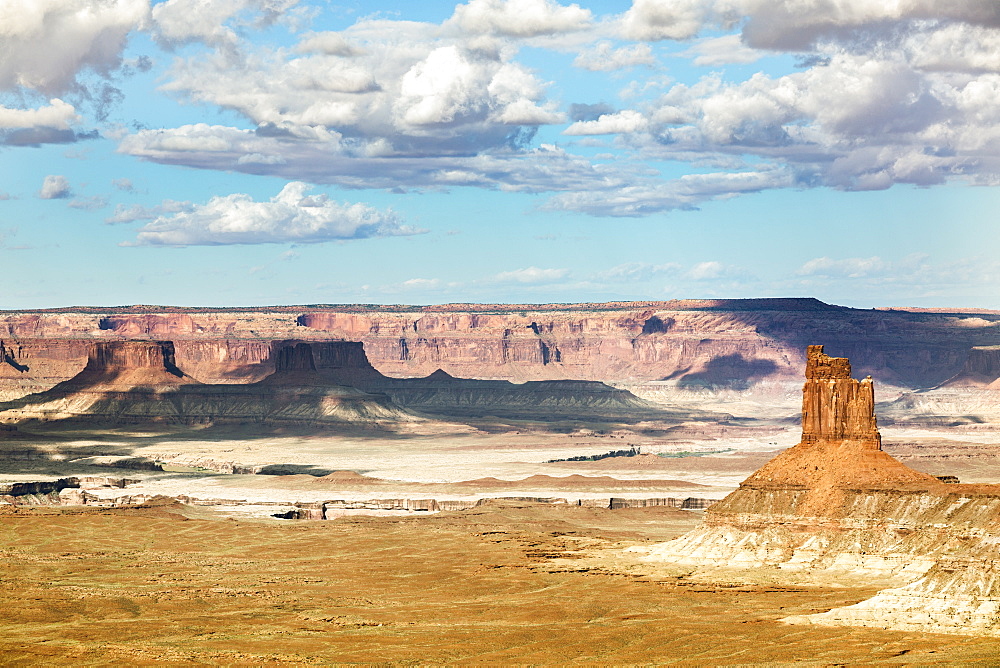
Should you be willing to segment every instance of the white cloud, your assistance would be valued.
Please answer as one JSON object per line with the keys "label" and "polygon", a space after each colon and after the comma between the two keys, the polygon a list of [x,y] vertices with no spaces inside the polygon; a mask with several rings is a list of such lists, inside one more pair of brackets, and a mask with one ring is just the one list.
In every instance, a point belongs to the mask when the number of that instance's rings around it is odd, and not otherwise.
{"label": "white cloud", "polygon": [[72,191],[68,181],[63,175],[49,175],[44,178],[43,184],[38,194],[39,198],[44,199],[64,199],[72,196]]}
{"label": "white cloud", "polygon": [[569,270],[564,268],[551,268],[545,269],[533,266],[525,268],[499,273],[492,277],[491,282],[502,283],[535,284],[555,282],[565,278],[569,275]]}
{"label": "white cloud", "polygon": [[43,127],[59,129],[68,129],[70,125],[78,120],[75,108],[71,105],[57,98],[49,100],[49,106],[42,107],[35,109],[13,109],[0,105],[0,129]]}
{"label": "white cloud", "polygon": [[701,29],[703,24],[713,9],[712,3],[706,0],[673,0],[666,2],[659,0],[634,0],[632,6],[621,18],[621,31],[624,37],[636,40],[651,41],[667,39],[680,40],[695,36]]}
{"label": "white cloud", "polygon": [[646,44],[640,44],[624,47],[615,48],[610,42],[602,41],[578,55],[574,62],[574,66],[593,71],[612,71],[624,69],[641,65],[646,66],[653,66],[656,62],[650,46]]}
{"label": "white cloud", "polygon": [[445,29],[454,26],[468,33],[492,34],[511,37],[536,37],[542,35],[583,30],[591,24],[593,18],[591,12],[575,4],[564,6],[550,0],[471,0],[466,4],[457,5],[453,16],[445,25]]}
{"label": "white cloud", "polygon": [[826,257],[815,258],[805,262],[796,274],[803,276],[825,276],[851,278],[859,278],[883,274],[892,267],[877,256],[867,258],[849,258],[837,260]]}
{"label": "white cloud", "polygon": [[[807,2],[748,0],[635,0],[627,11],[611,20],[596,20],[588,10],[550,0],[473,0],[459,5],[442,25],[368,17],[342,31],[309,33],[289,47],[267,49],[238,41],[239,27],[265,12],[263,0],[210,0],[202,10],[225,18],[184,29],[186,0],[170,0],[155,9],[160,24],[177,12],[173,39],[214,41],[219,48],[176,61],[164,87],[183,99],[235,111],[257,125],[256,131],[198,125],[138,132],[121,140],[120,151],[146,160],[352,187],[413,188],[474,186],[524,192],[556,192],[544,208],[581,211],[595,215],[634,216],[695,207],[702,202],[770,188],[827,186],[858,190],[887,188],[899,183],[929,186],[955,179],[1000,185],[1000,9],[979,0],[961,0],[943,5],[930,0]],[[608,164],[548,147],[528,149],[539,125],[567,122],[557,102],[546,99],[549,84],[517,60],[523,45],[578,52],[578,66],[600,71],[655,64],[650,44],[618,45],[615,36],[639,40],[692,39],[683,55],[704,66],[752,62],[768,50],[796,48],[799,69],[783,76],[760,73],[740,82],[714,75],[661,92],[665,79],[626,85],[630,108],[619,111],[608,105],[567,104],[573,121],[562,133],[567,136],[617,135],[612,142],[583,139],[572,144],[613,147],[616,159]],[[715,173],[665,180],[645,166],[657,161],[685,161]],[[706,27],[727,33],[695,41]]]}
{"label": "white cloud", "polygon": [[695,264],[685,275],[685,278],[697,281],[708,281],[720,278],[730,272],[730,268],[717,261],[706,261]]}
{"label": "white cloud", "polygon": [[632,6],[619,19],[619,30],[625,38],[639,40],[684,40],[695,36],[708,27],[730,28],[739,25],[745,43],[750,47],[799,52],[809,50],[822,40],[867,40],[871,33],[891,33],[897,26],[940,21],[944,23],[958,22],[987,27],[1000,27],[1000,6],[989,0],[955,0],[945,3],[928,0],[900,0],[892,2],[881,0],[851,0],[798,2],[791,0],[634,0]]}
{"label": "white cloud", "polygon": [[104,220],[109,224],[116,224],[129,223],[141,220],[152,220],[163,216],[168,213],[190,212],[195,209],[194,203],[172,200],[165,200],[159,205],[148,207],[137,205],[128,206],[121,204],[117,205],[113,215]]}
{"label": "white cloud", "polygon": [[546,86],[529,70],[512,60],[515,50],[476,43],[465,34],[445,39],[437,26],[412,22],[363,20],[341,33],[310,34],[293,50],[254,50],[236,56],[226,51],[176,61],[164,89],[190,99],[235,110],[256,124],[270,128],[310,127],[350,137],[383,153],[434,155],[516,147],[522,136],[516,126],[532,127],[564,121],[564,116],[544,99]]}
{"label": "white cloud", "polygon": [[633,110],[625,110],[611,114],[600,115],[596,120],[575,122],[562,132],[565,136],[578,136],[627,133],[642,131],[648,126],[648,121],[643,115]]}
{"label": "white cloud", "polygon": [[108,205],[108,201],[106,197],[100,196],[91,196],[87,197],[77,198],[69,202],[67,205],[72,208],[84,210],[93,210],[103,208]]}
{"label": "white cloud", "polygon": [[191,42],[199,42],[214,46],[234,46],[238,40],[237,34],[228,23],[237,18],[236,25],[251,23],[261,26],[273,23],[297,4],[297,0],[168,0],[152,7],[152,20],[156,39],[164,45],[173,46]]}
{"label": "white cloud", "polygon": [[168,216],[161,216],[139,229],[134,245],[166,245],[170,246],[312,242],[416,234],[419,230],[402,225],[398,217],[391,211],[380,211],[364,204],[343,204],[327,199],[325,195],[307,196],[310,186],[300,182],[293,182],[286,185],[279,194],[265,202],[258,202],[244,194],[213,197],[205,204]]}
{"label": "white cloud", "polygon": [[364,51],[349,43],[341,33],[335,32],[321,32],[308,34],[296,47],[297,52],[306,54],[313,53],[345,57],[360,55]]}
{"label": "white cloud", "polygon": [[413,278],[402,282],[401,287],[405,289],[435,289],[440,287],[441,283],[440,279]]}
{"label": "white cloud", "polygon": [[147,0],[10,0],[2,5],[0,25],[0,42],[4,54],[0,61],[0,89],[28,88],[49,95],[60,94],[79,89],[78,75],[84,69],[105,75],[121,65],[120,55],[129,33],[144,23],[149,11]]}
{"label": "white cloud", "polygon": [[909,35],[903,45],[914,67],[923,70],[949,72],[979,72],[983,71],[1000,72],[1000,29],[957,23],[947,23],[931,31],[919,32]]}
{"label": "white cloud", "polygon": [[743,43],[739,35],[733,34],[714,38],[700,40],[691,47],[677,55],[688,57],[693,57],[693,63],[698,66],[719,66],[729,64],[743,64],[755,62],[767,54],[762,51],[746,47]]}

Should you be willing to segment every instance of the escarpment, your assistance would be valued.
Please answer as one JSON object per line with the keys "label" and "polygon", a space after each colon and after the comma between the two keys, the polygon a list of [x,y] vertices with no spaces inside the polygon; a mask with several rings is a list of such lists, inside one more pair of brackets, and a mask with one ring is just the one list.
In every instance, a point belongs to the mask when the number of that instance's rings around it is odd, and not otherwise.
{"label": "escarpment", "polygon": [[388,377],[423,378],[440,369],[456,378],[521,382],[570,379],[617,383],[663,383],[681,390],[723,388],[746,389],[765,383],[796,383],[806,343],[821,339],[865,364],[861,372],[899,386],[917,388],[935,387],[962,371],[974,347],[1000,346],[1000,312],[964,313],[860,310],[833,306],[811,299],[762,299],[754,300],[679,300],[664,302],[616,302],[603,304],[388,306],[343,305],[214,309],[141,306],[110,308],[73,308],[23,312],[0,312],[0,341],[8,352],[0,366],[0,400],[35,392],[72,377],[84,367],[91,341],[173,340],[177,365],[193,378],[208,384],[257,382],[275,370],[270,355],[272,342],[290,340],[361,342],[374,368]]}
{"label": "escarpment", "polygon": [[707,510],[703,526],[679,538],[649,549],[646,559],[686,565],[706,573],[714,568],[751,568],[759,575],[771,569],[787,578],[864,580],[883,583],[889,588],[859,604],[819,614],[789,618],[792,623],[876,626],[903,630],[1000,635],[1000,490],[1000,486],[949,484],[905,466],[882,451],[875,417],[871,379],[852,380],[848,360],[826,357],[821,346],[809,346],[803,397],[802,442],[776,457],[742,483],[738,489]]}

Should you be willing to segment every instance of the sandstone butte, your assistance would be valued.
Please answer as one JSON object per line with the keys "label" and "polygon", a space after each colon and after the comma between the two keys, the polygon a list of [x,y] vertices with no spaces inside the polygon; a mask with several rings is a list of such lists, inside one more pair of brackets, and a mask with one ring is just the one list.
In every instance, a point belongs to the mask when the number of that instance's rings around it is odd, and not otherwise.
{"label": "sandstone butte", "polygon": [[315,425],[351,423],[384,424],[417,421],[416,417],[396,405],[386,395],[366,393],[353,387],[329,383],[317,372],[309,343],[277,346],[275,372],[262,381],[248,384],[205,384],[193,379],[178,368],[174,361],[174,345],[168,341],[111,341],[90,343],[87,364],[80,373],[48,390],[0,404],[0,422],[16,423],[28,420],[72,420],[103,423],[141,423],[145,422],[267,424],[306,424]]}
{"label": "sandstone butte", "polygon": [[704,525],[678,539],[649,548],[643,559],[693,566],[696,573],[732,569],[751,569],[756,577],[778,577],[811,582],[859,579],[885,583],[887,587],[869,600],[823,613],[784,619],[793,624],[848,625],[1000,637],[1000,485],[948,484],[907,467],[882,451],[875,411],[872,379],[854,380],[848,359],[825,356],[822,346],[809,346],[803,395],[802,442],[780,454],[744,481],[737,490],[707,510]]}
{"label": "sandstone butte", "polygon": [[296,425],[322,426],[349,423],[381,426],[421,420],[407,409],[458,415],[475,414],[483,409],[494,415],[508,413],[517,416],[568,414],[585,411],[589,414],[694,418],[697,411],[672,412],[642,400],[628,392],[594,381],[530,381],[519,385],[505,381],[458,379],[440,371],[424,378],[392,379],[373,368],[361,343],[340,341],[275,341],[270,348],[274,372],[258,382],[243,384],[201,383],[185,373],[176,363],[174,342],[133,340],[88,342],[88,359],[82,371],[52,388],[0,404],[0,422],[70,420],[104,424],[146,422]]}
{"label": "sandstone butte", "polygon": [[610,383],[664,381],[685,387],[746,386],[771,382],[797,383],[806,344],[821,340],[865,364],[862,371],[893,385],[914,388],[934,387],[952,379],[954,383],[985,387],[1000,376],[1000,311],[861,310],[834,306],[812,299],[749,299],[535,305],[457,304],[431,306],[322,305],[254,308],[84,307],[29,311],[0,311],[0,401],[44,390],[73,377],[86,366],[90,344],[96,341],[172,340],[177,366],[202,383],[253,383],[274,372],[273,341],[289,340],[361,342],[374,367],[389,377],[425,377],[439,370],[458,378],[522,381],[575,379]]}

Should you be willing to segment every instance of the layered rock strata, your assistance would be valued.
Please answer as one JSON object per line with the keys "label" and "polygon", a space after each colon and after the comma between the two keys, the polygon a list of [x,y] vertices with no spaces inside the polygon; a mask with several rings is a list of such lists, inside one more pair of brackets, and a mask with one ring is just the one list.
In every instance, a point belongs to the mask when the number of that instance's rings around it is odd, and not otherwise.
{"label": "layered rock strata", "polygon": [[413,421],[417,418],[393,403],[387,396],[370,394],[354,388],[327,383],[317,375],[309,346],[291,347],[277,356],[275,372],[264,380],[253,384],[203,384],[184,374],[175,364],[173,343],[160,341],[121,341],[92,344],[87,364],[79,374],[49,390],[0,405],[0,422],[69,420],[94,422],[139,423],[145,422],[267,424],[334,424],[347,422],[373,424]]}
{"label": "layered rock strata", "polygon": [[95,340],[161,339],[174,341],[177,366],[204,383],[247,383],[257,381],[274,371],[270,342],[289,339],[362,341],[375,368],[391,377],[425,377],[440,368],[453,377],[517,381],[576,379],[616,383],[662,381],[683,389],[724,387],[745,388],[768,383],[796,382],[805,342],[822,339],[866,363],[864,371],[901,387],[934,387],[960,371],[973,347],[1000,346],[1000,313],[882,311],[841,308],[810,299],[776,299],[768,300],[689,300],[557,305],[331,306],[236,309],[186,309],[165,307],[85,308],[0,313],[0,345],[6,351],[0,363],[0,400],[44,389],[78,374],[86,362],[88,343]]}
{"label": "layered rock strata", "polygon": [[440,369],[423,378],[392,378],[381,373],[370,363],[363,345],[357,342],[318,342],[289,341],[276,344],[275,355],[278,365],[286,364],[283,358],[310,355],[311,366],[298,362],[300,375],[312,383],[351,386],[367,392],[387,395],[398,405],[428,413],[459,417],[488,415],[518,417],[593,414],[636,417],[654,413],[663,418],[665,411],[637,397],[628,391],[615,388],[601,382],[569,380],[513,382],[456,378]]}
{"label": "layered rock strata", "polygon": [[871,380],[852,380],[848,360],[826,357],[821,346],[810,346],[803,397],[803,435],[800,443],[776,457],[741,484],[740,488],[707,510],[704,526],[675,540],[650,549],[646,559],[691,566],[704,573],[712,569],[752,568],[755,578],[784,573],[785,578],[881,581],[892,587],[859,604],[819,614],[786,619],[794,623],[867,626],[952,633],[1000,635],[1000,486],[949,484],[906,467],[882,451],[875,417]]}

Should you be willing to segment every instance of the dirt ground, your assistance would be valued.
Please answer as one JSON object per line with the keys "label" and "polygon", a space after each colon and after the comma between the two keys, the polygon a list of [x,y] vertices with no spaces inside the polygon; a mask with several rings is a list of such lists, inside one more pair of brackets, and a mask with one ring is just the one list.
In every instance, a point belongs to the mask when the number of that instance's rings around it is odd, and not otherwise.
{"label": "dirt ground", "polygon": [[698,524],[698,513],[667,508],[617,510],[498,502],[466,511],[400,518],[354,517],[331,521],[245,521],[209,519],[206,511],[174,504],[128,509],[21,507],[0,511],[0,665],[175,665],[179,664],[250,665],[355,663],[405,665],[488,663],[621,665],[648,664],[710,665],[779,664],[831,665],[867,663],[997,665],[1000,640],[884,631],[873,629],[788,626],[776,619],[846,605],[870,597],[874,589],[703,585],[679,577],[586,567],[587,559],[574,559],[584,547],[616,548],[669,539]]}

